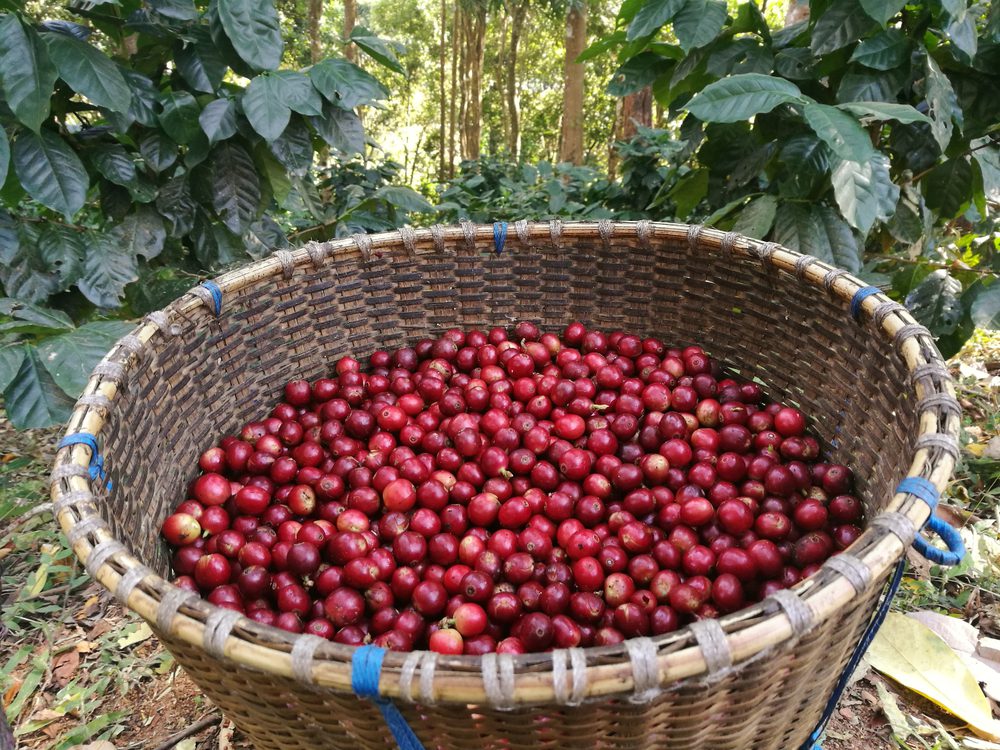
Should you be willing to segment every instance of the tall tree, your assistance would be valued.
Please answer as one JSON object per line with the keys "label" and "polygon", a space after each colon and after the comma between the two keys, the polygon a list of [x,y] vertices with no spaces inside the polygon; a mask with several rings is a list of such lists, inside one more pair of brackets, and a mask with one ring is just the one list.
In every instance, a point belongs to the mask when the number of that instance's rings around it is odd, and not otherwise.
{"label": "tall tree", "polygon": [[563,106],[559,159],[581,165],[583,158],[583,107],[584,85],[584,65],[576,61],[586,45],[587,8],[584,0],[570,0],[566,19]]}
{"label": "tall tree", "polygon": [[651,87],[647,86],[634,93],[627,95],[618,102],[614,127],[612,131],[612,141],[609,147],[608,170],[609,174],[613,179],[617,174],[617,166],[619,159],[616,145],[617,141],[628,141],[636,135],[638,127],[652,127],[652,104],[653,100]]}
{"label": "tall tree", "polygon": [[450,91],[448,148],[448,177],[455,177],[455,136],[457,116],[458,82],[457,73],[460,43],[460,15],[461,11],[458,0],[455,0],[452,14],[451,47]]}
{"label": "tall tree", "polygon": [[320,23],[322,18],[323,6],[323,0],[309,0],[308,5],[308,31],[311,63],[315,64],[321,59],[322,55],[320,32]]}
{"label": "tall tree", "polygon": [[[343,30],[344,38],[349,39],[356,24],[356,19],[357,11],[356,0],[344,0],[344,21]],[[354,44],[348,44],[345,50],[345,57],[352,62],[356,62],[357,52]]]}
{"label": "tall tree", "polygon": [[507,147],[511,158],[516,161],[519,157],[521,145],[520,112],[520,100],[517,77],[518,49],[528,11],[528,0],[510,0],[506,3],[507,11],[511,19],[511,33],[506,68],[505,95],[507,103],[507,113],[509,121],[509,128],[507,132]]}
{"label": "tall tree", "polygon": [[447,134],[447,105],[445,96],[446,76],[446,37],[447,15],[447,0],[440,0],[440,24],[439,47],[439,124],[440,128],[439,167],[439,181],[444,182],[448,177],[446,166],[447,152],[446,140]]}
{"label": "tall tree", "polygon": [[481,123],[482,115],[481,89],[487,7],[485,0],[471,0],[463,11],[464,30],[463,91],[464,107],[461,120],[462,132],[462,158],[467,159],[477,159],[480,154]]}
{"label": "tall tree", "polygon": [[[498,31],[499,40],[496,55],[492,57],[491,64],[493,70],[494,80],[493,85],[498,105],[502,136],[502,147],[507,148],[510,138],[510,124],[508,112],[508,102],[505,94],[506,86],[506,77],[505,73],[509,65],[507,57],[508,52],[507,43],[507,31],[509,23],[509,14],[503,12]],[[494,143],[490,142],[490,153],[493,153]]]}

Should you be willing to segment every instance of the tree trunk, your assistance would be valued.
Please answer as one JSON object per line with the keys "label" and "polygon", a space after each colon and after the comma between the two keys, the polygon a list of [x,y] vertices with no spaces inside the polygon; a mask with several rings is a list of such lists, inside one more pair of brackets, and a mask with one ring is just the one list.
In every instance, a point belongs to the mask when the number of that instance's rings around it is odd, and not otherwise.
{"label": "tree trunk", "polygon": [[[493,84],[498,104],[502,137],[501,141],[503,148],[507,148],[510,141],[510,122],[505,91],[505,72],[509,63],[507,56],[508,51],[507,42],[507,31],[509,14],[504,13],[499,30],[499,36],[500,42],[495,62],[493,66],[494,80]],[[491,155],[497,150],[495,139],[491,134],[489,147]]]}
{"label": "tree trunk", "polygon": [[482,113],[481,104],[481,87],[486,19],[486,6],[477,2],[463,12],[465,35],[463,69],[465,85],[463,89],[464,108],[462,113],[461,122],[463,135],[462,144],[462,159],[477,159],[480,154],[481,122]]}
{"label": "tree trunk", "polygon": [[646,87],[623,98],[621,128],[618,140],[629,140],[636,135],[638,126],[651,127],[652,123],[652,96],[651,87]]}
{"label": "tree trunk", "polygon": [[564,90],[563,111],[559,160],[581,165],[583,158],[583,107],[584,85],[584,65],[575,61],[585,48],[587,17],[586,5],[578,0],[571,0],[567,15],[565,41]]}
{"label": "tree trunk", "polygon": [[460,43],[459,22],[460,8],[456,0],[453,8],[451,38],[450,100],[449,105],[448,163],[448,177],[454,177],[455,171],[455,155],[456,105],[458,94],[457,64]]}
{"label": "tree trunk", "polygon": [[520,155],[521,145],[520,118],[520,99],[517,84],[517,67],[519,42],[527,14],[528,7],[527,0],[513,3],[511,10],[511,34],[506,73],[506,84],[505,91],[507,102],[507,110],[510,123],[507,146],[512,160],[517,161]]}
{"label": "tree trunk", "polygon": [[[356,24],[356,0],[344,0],[344,18],[343,35],[345,39],[349,39],[352,32]],[[357,56],[357,52],[353,43],[349,43],[345,48],[345,57],[352,62],[356,62]]]}
{"label": "tree trunk", "polygon": [[653,99],[650,86],[619,99],[616,105],[615,121],[611,135],[611,142],[609,146],[608,173],[613,180],[616,176],[619,157],[616,146],[616,142],[629,140],[636,135],[638,126],[650,127],[652,123],[652,109]]}
{"label": "tree trunk", "polygon": [[810,14],[808,0],[790,0],[786,12],[784,25],[787,27],[802,21],[808,21]]}
{"label": "tree trunk", "polygon": [[308,9],[308,31],[310,50],[310,59],[313,64],[317,63],[322,56],[320,33],[320,25],[323,9],[323,0],[309,0]]}
{"label": "tree trunk", "polygon": [[447,115],[445,94],[446,76],[446,36],[447,14],[446,0],[440,0],[440,25],[439,48],[439,125],[440,129],[439,146],[439,181],[444,182],[447,178],[446,162],[447,154],[446,142],[447,128]]}
{"label": "tree trunk", "polygon": [[[468,117],[468,85],[469,65],[468,58],[469,14],[464,6],[461,10],[459,25],[460,33],[459,50],[460,48],[459,67],[460,72],[459,81],[459,100],[457,129],[459,142],[458,146],[460,159],[465,159],[467,151],[467,138],[468,132],[466,124]],[[461,0],[459,0],[459,7],[461,7]]]}

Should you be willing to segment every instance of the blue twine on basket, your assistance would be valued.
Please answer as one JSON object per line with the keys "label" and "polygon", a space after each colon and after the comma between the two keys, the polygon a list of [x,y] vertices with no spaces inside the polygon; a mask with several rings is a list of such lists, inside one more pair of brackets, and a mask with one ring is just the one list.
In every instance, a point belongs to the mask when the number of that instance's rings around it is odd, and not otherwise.
{"label": "blue twine on basket", "polygon": [[881,292],[880,288],[873,286],[867,286],[859,289],[853,296],[851,303],[851,314],[853,318],[858,319],[861,311],[861,305],[864,299]]}
{"label": "blue twine on basket", "polygon": [[506,221],[499,221],[493,223],[493,231],[495,250],[496,254],[501,254],[505,246],[508,225]]}
{"label": "blue twine on basket", "polygon": [[107,489],[112,489],[112,481],[108,479],[103,455],[99,451],[96,436],[87,432],[81,432],[63,437],[58,444],[58,448],[81,444],[85,445],[91,449],[91,457],[89,465],[89,473],[91,480],[95,481],[99,480],[103,481],[107,479],[106,484]]}
{"label": "blue twine on basket", "polygon": [[353,692],[359,697],[372,700],[379,709],[400,750],[424,750],[423,746],[395,704],[379,694],[379,680],[386,649],[371,645],[357,647],[352,659],[352,672],[351,679]]}
{"label": "blue twine on basket", "polygon": [[216,317],[220,316],[223,298],[221,288],[213,281],[207,281],[201,282],[201,286],[205,287],[211,293],[213,300],[214,312]]}
{"label": "blue twine on basket", "polygon": [[[912,545],[920,554],[933,563],[946,566],[956,565],[964,558],[965,552],[964,544],[958,531],[942,519],[933,515],[941,495],[931,482],[921,477],[907,477],[898,484],[895,494],[904,493],[918,497],[930,507],[931,515],[925,527],[937,534],[948,547],[947,551],[931,546],[927,540],[918,535]],[[800,750],[822,750],[819,740],[849,680],[882,624],[889,610],[892,600],[900,585],[905,565],[905,557],[900,560],[890,581],[887,586],[880,604],[840,677],[817,726]]]}

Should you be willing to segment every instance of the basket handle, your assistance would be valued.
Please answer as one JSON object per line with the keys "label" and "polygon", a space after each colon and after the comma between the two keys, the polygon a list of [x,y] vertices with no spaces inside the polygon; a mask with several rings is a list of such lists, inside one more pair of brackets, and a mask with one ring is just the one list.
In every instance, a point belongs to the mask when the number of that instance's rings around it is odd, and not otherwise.
{"label": "basket handle", "polygon": [[[960,533],[943,519],[933,515],[941,494],[929,480],[919,477],[907,477],[900,482],[895,494],[907,494],[918,498],[929,506],[931,514],[924,526],[939,536],[949,549],[943,550],[933,546],[924,538],[918,534],[910,521],[911,538],[914,549],[929,561],[942,566],[953,566],[959,564],[964,558],[966,551]],[[840,677],[818,724],[800,750],[823,750],[819,740],[851,677],[885,619],[893,599],[900,585],[905,567],[905,555],[900,560],[882,596],[882,600]],[[895,518],[890,524],[882,524],[896,533],[895,528],[903,520],[910,522],[907,517],[897,513],[891,515]]]}

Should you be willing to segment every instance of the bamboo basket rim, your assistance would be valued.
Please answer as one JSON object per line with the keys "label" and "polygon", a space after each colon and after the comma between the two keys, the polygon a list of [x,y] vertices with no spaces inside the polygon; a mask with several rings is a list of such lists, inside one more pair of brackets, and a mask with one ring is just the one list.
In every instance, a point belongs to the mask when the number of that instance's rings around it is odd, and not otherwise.
{"label": "bamboo basket rim", "polygon": [[[126,545],[118,544],[94,503],[89,475],[90,448],[77,444],[58,449],[53,467],[70,467],[49,481],[57,519],[77,556],[99,582],[113,592],[124,589],[123,603],[162,633],[254,669],[342,692],[351,692],[351,657],[357,648],[318,639],[308,645],[305,667],[292,655],[293,646],[311,636],[296,635],[240,617],[225,618],[226,611],[200,598],[175,606],[167,623],[157,624],[158,609],[167,593],[182,591],[145,566]],[[845,303],[845,323],[854,293],[869,285],[843,270],[781,246],[701,226],[652,221],[532,222],[521,220],[508,240],[506,253],[537,245],[571,245],[575,239],[630,239],[644,245],[657,241],[688,242],[692,250],[722,250],[796,276],[802,283]],[[494,225],[465,223],[455,226],[397,230],[307,245],[292,251],[282,251],[214,278],[225,298],[263,279],[344,260],[366,261],[387,254],[411,256],[439,252],[474,255],[492,252]],[[914,408],[920,408],[918,438],[935,434],[948,441],[956,441],[961,417],[951,378],[929,332],[900,305],[879,292],[860,300],[858,325],[874,315],[877,333],[891,340],[910,373]],[[196,287],[141,323],[111,349],[102,362],[122,365],[121,376],[92,375],[67,424],[66,436],[88,431],[99,439],[106,415],[142,348],[171,333],[172,320],[191,320],[201,306],[211,307],[206,290]],[[484,657],[437,655],[418,697],[413,692],[414,664],[403,666],[409,654],[387,652],[379,684],[381,695],[410,701],[492,705],[483,670]],[[773,600],[767,599],[719,619],[734,670],[775,650],[793,646],[803,632]],[[719,679],[689,626],[655,638],[655,684],[662,689],[686,679]],[[581,648],[586,660],[584,698],[624,696],[641,688],[625,645]],[[566,702],[565,690],[554,675],[553,652],[514,656],[508,706]],[[845,574],[826,566],[792,588],[815,625],[824,622],[859,594]],[[869,569],[872,581],[879,581],[906,550],[899,536],[870,522],[849,550]],[[933,446],[933,440],[913,451],[906,477],[923,477],[942,493],[956,465],[956,455]],[[920,529],[932,514],[928,505],[908,493],[895,493],[880,515],[896,511]],[[114,550],[95,566],[87,564],[96,546],[111,543]],[[197,319],[198,325],[212,325],[211,312]],[[560,656],[565,679],[565,651]]]}

